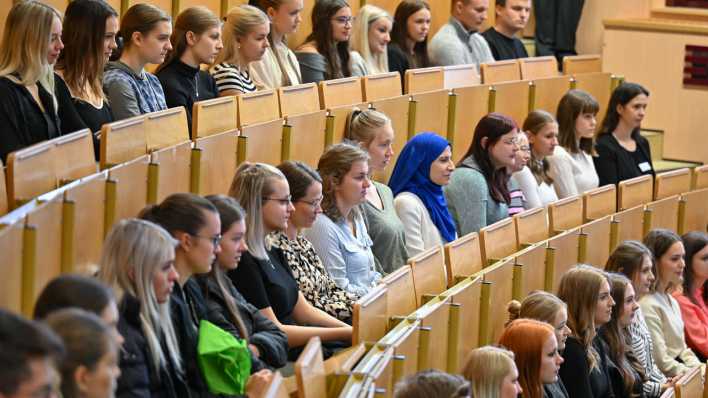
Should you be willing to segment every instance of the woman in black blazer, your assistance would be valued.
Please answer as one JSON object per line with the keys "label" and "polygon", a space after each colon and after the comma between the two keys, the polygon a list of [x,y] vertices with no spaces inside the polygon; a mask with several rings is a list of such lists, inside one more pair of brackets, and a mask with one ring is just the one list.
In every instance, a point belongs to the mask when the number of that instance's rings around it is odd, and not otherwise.
{"label": "woman in black blazer", "polygon": [[649,92],[639,84],[631,83],[623,83],[615,89],[609,102],[608,109],[595,145],[597,155],[594,159],[595,167],[598,173],[600,186],[608,184],[616,184],[624,180],[648,174],[654,175],[650,149],[648,141],[640,135],[640,126],[645,114],[648,103]]}

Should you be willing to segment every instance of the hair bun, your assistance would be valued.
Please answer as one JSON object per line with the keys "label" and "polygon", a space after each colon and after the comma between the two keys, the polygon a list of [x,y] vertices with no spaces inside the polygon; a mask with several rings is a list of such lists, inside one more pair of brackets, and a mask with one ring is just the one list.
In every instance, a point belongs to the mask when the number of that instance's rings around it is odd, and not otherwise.
{"label": "hair bun", "polygon": [[508,304],[507,306],[507,310],[509,314],[509,319],[507,323],[507,324],[519,318],[520,314],[521,307],[521,303],[519,301],[515,300],[511,300]]}

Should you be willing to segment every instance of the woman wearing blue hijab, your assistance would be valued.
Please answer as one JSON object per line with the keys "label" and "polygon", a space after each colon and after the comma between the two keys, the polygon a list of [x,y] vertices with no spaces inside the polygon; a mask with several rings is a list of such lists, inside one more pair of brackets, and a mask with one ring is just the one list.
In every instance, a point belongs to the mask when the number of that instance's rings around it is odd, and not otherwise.
{"label": "woman wearing blue hijab", "polygon": [[452,241],[456,238],[455,224],[448,210],[442,187],[448,184],[454,167],[451,157],[451,148],[448,141],[436,134],[426,132],[415,136],[406,144],[399,156],[388,185],[395,196],[394,203],[398,215],[404,225],[406,245],[409,255],[413,256],[433,247]]}

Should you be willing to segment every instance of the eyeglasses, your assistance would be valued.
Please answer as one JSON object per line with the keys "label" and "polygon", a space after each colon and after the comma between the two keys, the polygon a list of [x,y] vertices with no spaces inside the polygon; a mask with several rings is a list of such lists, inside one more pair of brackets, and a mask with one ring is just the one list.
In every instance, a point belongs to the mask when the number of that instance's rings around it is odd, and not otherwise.
{"label": "eyeglasses", "polygon": [[263,197],[262,200],[267,201],[267,200],[276,201],[282,205],[284,205],[286,206],[292,203],[292,199],[291,195],[289,195],[285,198],[279,198]]}
{"label": "eyeglasses", "polygon": [[198,235],[193,234],[189,234],[195,238],[199,238],[209,240],[215,247],[219,245],[221,240],[222,240],[222,235],[220,234],[211,237]]}
{"label": "eyeglasses", "polygon": [[342,25],[352,25],[354,20],[354,17],[350,16],[342,16],[338,17],[332,19]]}
{"label": "eyeglasses", "polygon": [[296,201],[298,202],[303,203],[310,205],[313,210],[316,209],[321,206],[322,200],[323,202],[323,197],[320,197],[312,201],[300,200]]}

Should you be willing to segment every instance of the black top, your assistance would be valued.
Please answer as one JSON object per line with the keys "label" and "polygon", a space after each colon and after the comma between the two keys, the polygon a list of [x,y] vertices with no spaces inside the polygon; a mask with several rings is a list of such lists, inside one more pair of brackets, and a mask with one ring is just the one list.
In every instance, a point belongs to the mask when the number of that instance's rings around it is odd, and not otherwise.
{"label": "black top", "polygon": [[297,283],[289,268],[281,250],[273,247],[268,253],[268,259],[258,259],[249,252],[244,253],[236,269],[229,271],[228,275],[238,290],[246,299],[250,303],[260,310],[265,308],[271,307],[277,318],[281,323],[291,325],[296,324],[292,314],[298,299],[299,292]]}
{"label": "black top", "polygon": [[164,91],[166,103],[169,108],[180,106],[185,107],[188,121],[189,130],[191,135],[192,123],[192,116],[193,104],[196,102],[216,98],[218,94],[217,86],[213,78],[208,72],[195,68],[184,63],[179,60],[175,60],[160,70],[156,75],[160,81]]}
{"label": "black top", "polygon": [[488,43],[495,60],[497,61],[521,58],[527,58],[528,54],[521,40],[515,37],[509,37],[500,33],[492,27],[481,34]]}
{"label": "black top", "polygon": [[397,45],[393,43],[389,43],[387,46],[387,53],[389,69],[390,72],[398,72],[401,76],[401,82],[402,86],[404,85],[405,75],[406,70],[410,69],[410,64],[405,54],[401,48]]}
{"label": "black top", "polygon": [[543,398],[569,398],[568,393],[563,383],[560,379],[557,382],[552,384],[543,384]]}
{"label": "black top", "polygon": [[[600,186],[608,184],[616,184],[621,181],[644,175],[654,175],[651,157],[651,153],[648,141],[636,130],[631,134],[637,145],[637,149],[633,152],[627,151],[617,140],[613,134],[608,133],[599,135],[596,141],[595,148],[598,156],[593,159],[599,179]],[[640,170],[640,166],[644,168]]]}
{"label": "black top", "polygon": [[590,370],[590,368],[586,353],[581,343],[576,338],[571,336],[567,339],[565,349],[563,353],[564,361],[560,368],[560,377],[567,390],[569,397],[578,398],[607,398],[614,397],[608,372],[608,360],[604,346],[597,336],[593,341],[593,346],[597,352],[600,359],[598,364]]}
{"label": "black top", "polygon": [[41,84],[37,83],[39,99],[45,111],[43,112],[26,87],[13,81],[6,77],[0,77],[0,84],[0,132],[1,136],[0,143],[0,158],[6,163],[7,155],[12,152],[46,140],[58,137],[61,133],[60,119],[57,114],[51,94],[45,90]]}

